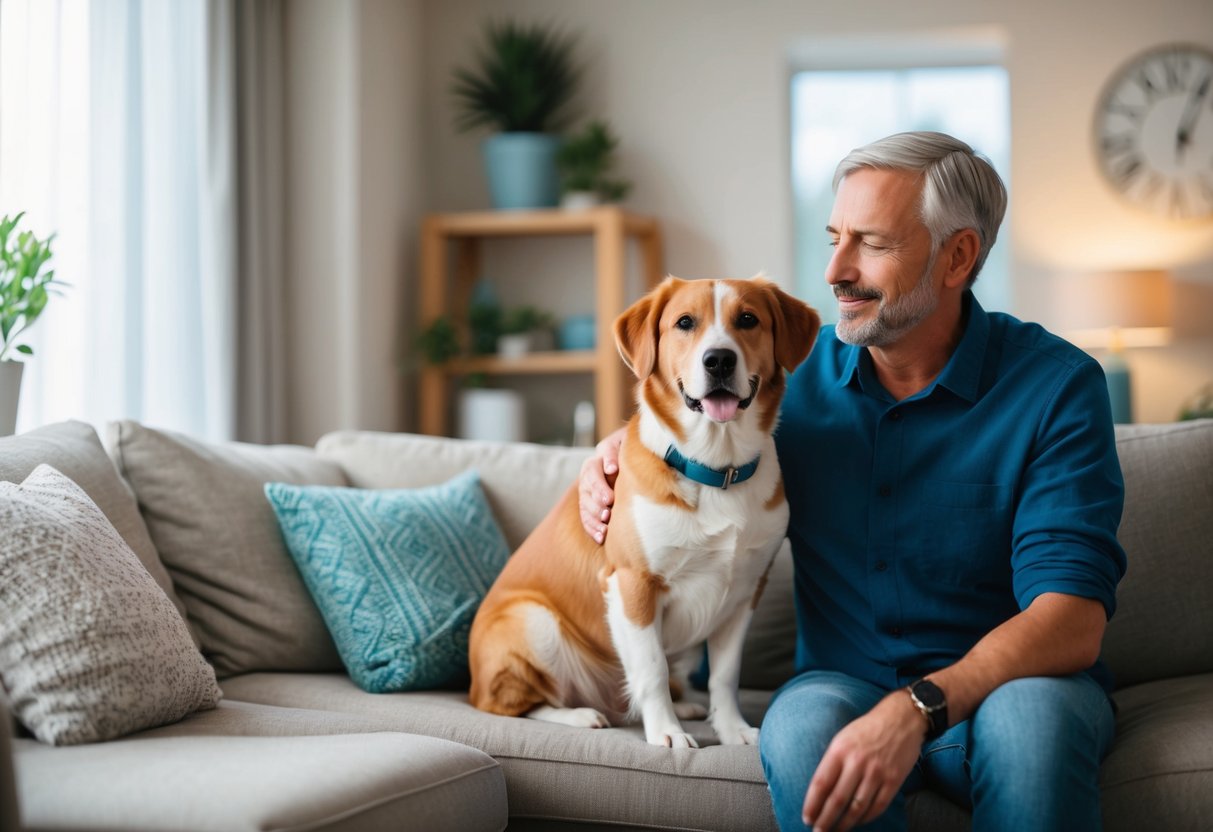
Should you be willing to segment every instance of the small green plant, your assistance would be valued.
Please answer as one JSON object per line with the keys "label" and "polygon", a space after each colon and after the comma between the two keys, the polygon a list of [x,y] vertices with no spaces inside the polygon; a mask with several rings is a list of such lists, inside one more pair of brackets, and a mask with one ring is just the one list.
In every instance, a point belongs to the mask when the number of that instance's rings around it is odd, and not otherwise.
{"label": "small green plant", "polygon": [[1183,404],[1178,415],[1180,421],[1208,418],[1213,418],[1213,383],[1209,383],[1200,389],[1187,401]]}
{"label": "small green plant", "polygon": [[449,317],[443,316],[436,319],[419,333],[416,340],[416,347],[425,357],[428,362],[435,365],[440,365],[456,357],[461,353],[458,336],[455,326]]}
{"label": "small green plant", "polygon": [[557,165],[562,177],[562,188],[564,192],[589,192],[608,202],[621,200],[626,196],[632,184],[622,179],[611,179],[608,174],[614,164],[618,140],[605,121],[596,120],[590,122],[583,131],[567,138],[557,155]]}
{"label": "small green plant", "polygon": [[508,21],[498,23],[490,22],[485,29],[485,42],[478,54],[476,64],[472,69],[459,68],[454,71],[453,93],[460,111],[456,119],[457,128],[465,132],[486,125],[502,132],[556,132],[566,123],[571,115],[571,103],[579,85],[580,73],[572,58],[575,40],[571,37],[536,24],[529,26]]}
{"label": "small green plant", "polygon": [[54,270],[44,270],[52,256],[51,247],[54,234],[41,241],[29,230],[13,234],[25,213],[21,212],[11,218],[7,215],[0,219],[0,361],[5,360],[10,349],[27,356],[33,356],[33,350],[27,344],[15,344],[17,337],[35,323],[44,310],[51,294],[56,294],[61,283],[54,283]]}
{"label": "small green plant", "polygon": [[553,328],[554,322],[552,315],[533,306],[523,306],[507,310],[503,316],[500,329],[501,334],[507,335],[524,333]]}

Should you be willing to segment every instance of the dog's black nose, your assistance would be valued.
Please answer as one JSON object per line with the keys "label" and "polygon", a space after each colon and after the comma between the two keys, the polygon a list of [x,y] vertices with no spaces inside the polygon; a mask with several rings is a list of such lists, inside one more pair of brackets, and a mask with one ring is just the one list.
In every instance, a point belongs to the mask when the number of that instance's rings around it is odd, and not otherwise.
{"label": "dog's black nose", "polygon": [[703,356],[703,365],[709,376],[723,380],[729,377],[736,367],[737,359],[736,353],[730,349],[719,348],[707,350]]}

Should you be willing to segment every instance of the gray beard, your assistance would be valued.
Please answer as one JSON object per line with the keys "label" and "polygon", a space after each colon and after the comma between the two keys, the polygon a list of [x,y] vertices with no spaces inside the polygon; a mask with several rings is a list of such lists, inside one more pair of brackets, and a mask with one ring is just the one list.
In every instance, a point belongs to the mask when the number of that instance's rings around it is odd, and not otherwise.
{"label": "gray beard", "polygon": [[881,293],[876,316],[872,319],[864,322],[856,322],[842,318],[836,326],[835,334],[843,343],[867,347],[885,347],[891,345],[919,324],[937,308],[939,300],[931,284],[932,273],[938,251],[932,254],[917,284],[912,291],[891,304],[886,301],[885,296]]}

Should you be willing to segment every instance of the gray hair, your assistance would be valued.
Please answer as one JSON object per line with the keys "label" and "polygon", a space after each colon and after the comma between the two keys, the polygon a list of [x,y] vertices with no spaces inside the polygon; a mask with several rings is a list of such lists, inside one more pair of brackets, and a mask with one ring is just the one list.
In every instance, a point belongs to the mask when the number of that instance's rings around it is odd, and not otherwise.
{"label": "gray hair", "polygon": [[975,152],[968,144],[943,133],[921,131],[896,134],[852,150],[837,166],[833,180],[835,192],[844,177],[855,170],[866,168],[915,172],[924,175],[919,214],[931,237],[934,251],[959,230],[970,228],[976,231],[981,242],[978,256],[968,279],[968,287],[974,282],[996,240],[1007,202],[1006,186],[987,158]]}

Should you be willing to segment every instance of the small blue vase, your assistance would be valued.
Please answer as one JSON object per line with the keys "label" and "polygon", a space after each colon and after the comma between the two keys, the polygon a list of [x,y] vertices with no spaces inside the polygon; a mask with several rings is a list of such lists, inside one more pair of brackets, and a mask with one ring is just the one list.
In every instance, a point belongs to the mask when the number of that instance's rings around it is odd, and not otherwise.
{"label": "small blue vase", "polygon": [[559,179],[555,159],[562,140],[558,136],[540,133],[509,132],[494,135],[483,143],[483,152],[493,207],[499,210],[548,208],[557,206],[559,198]]}

